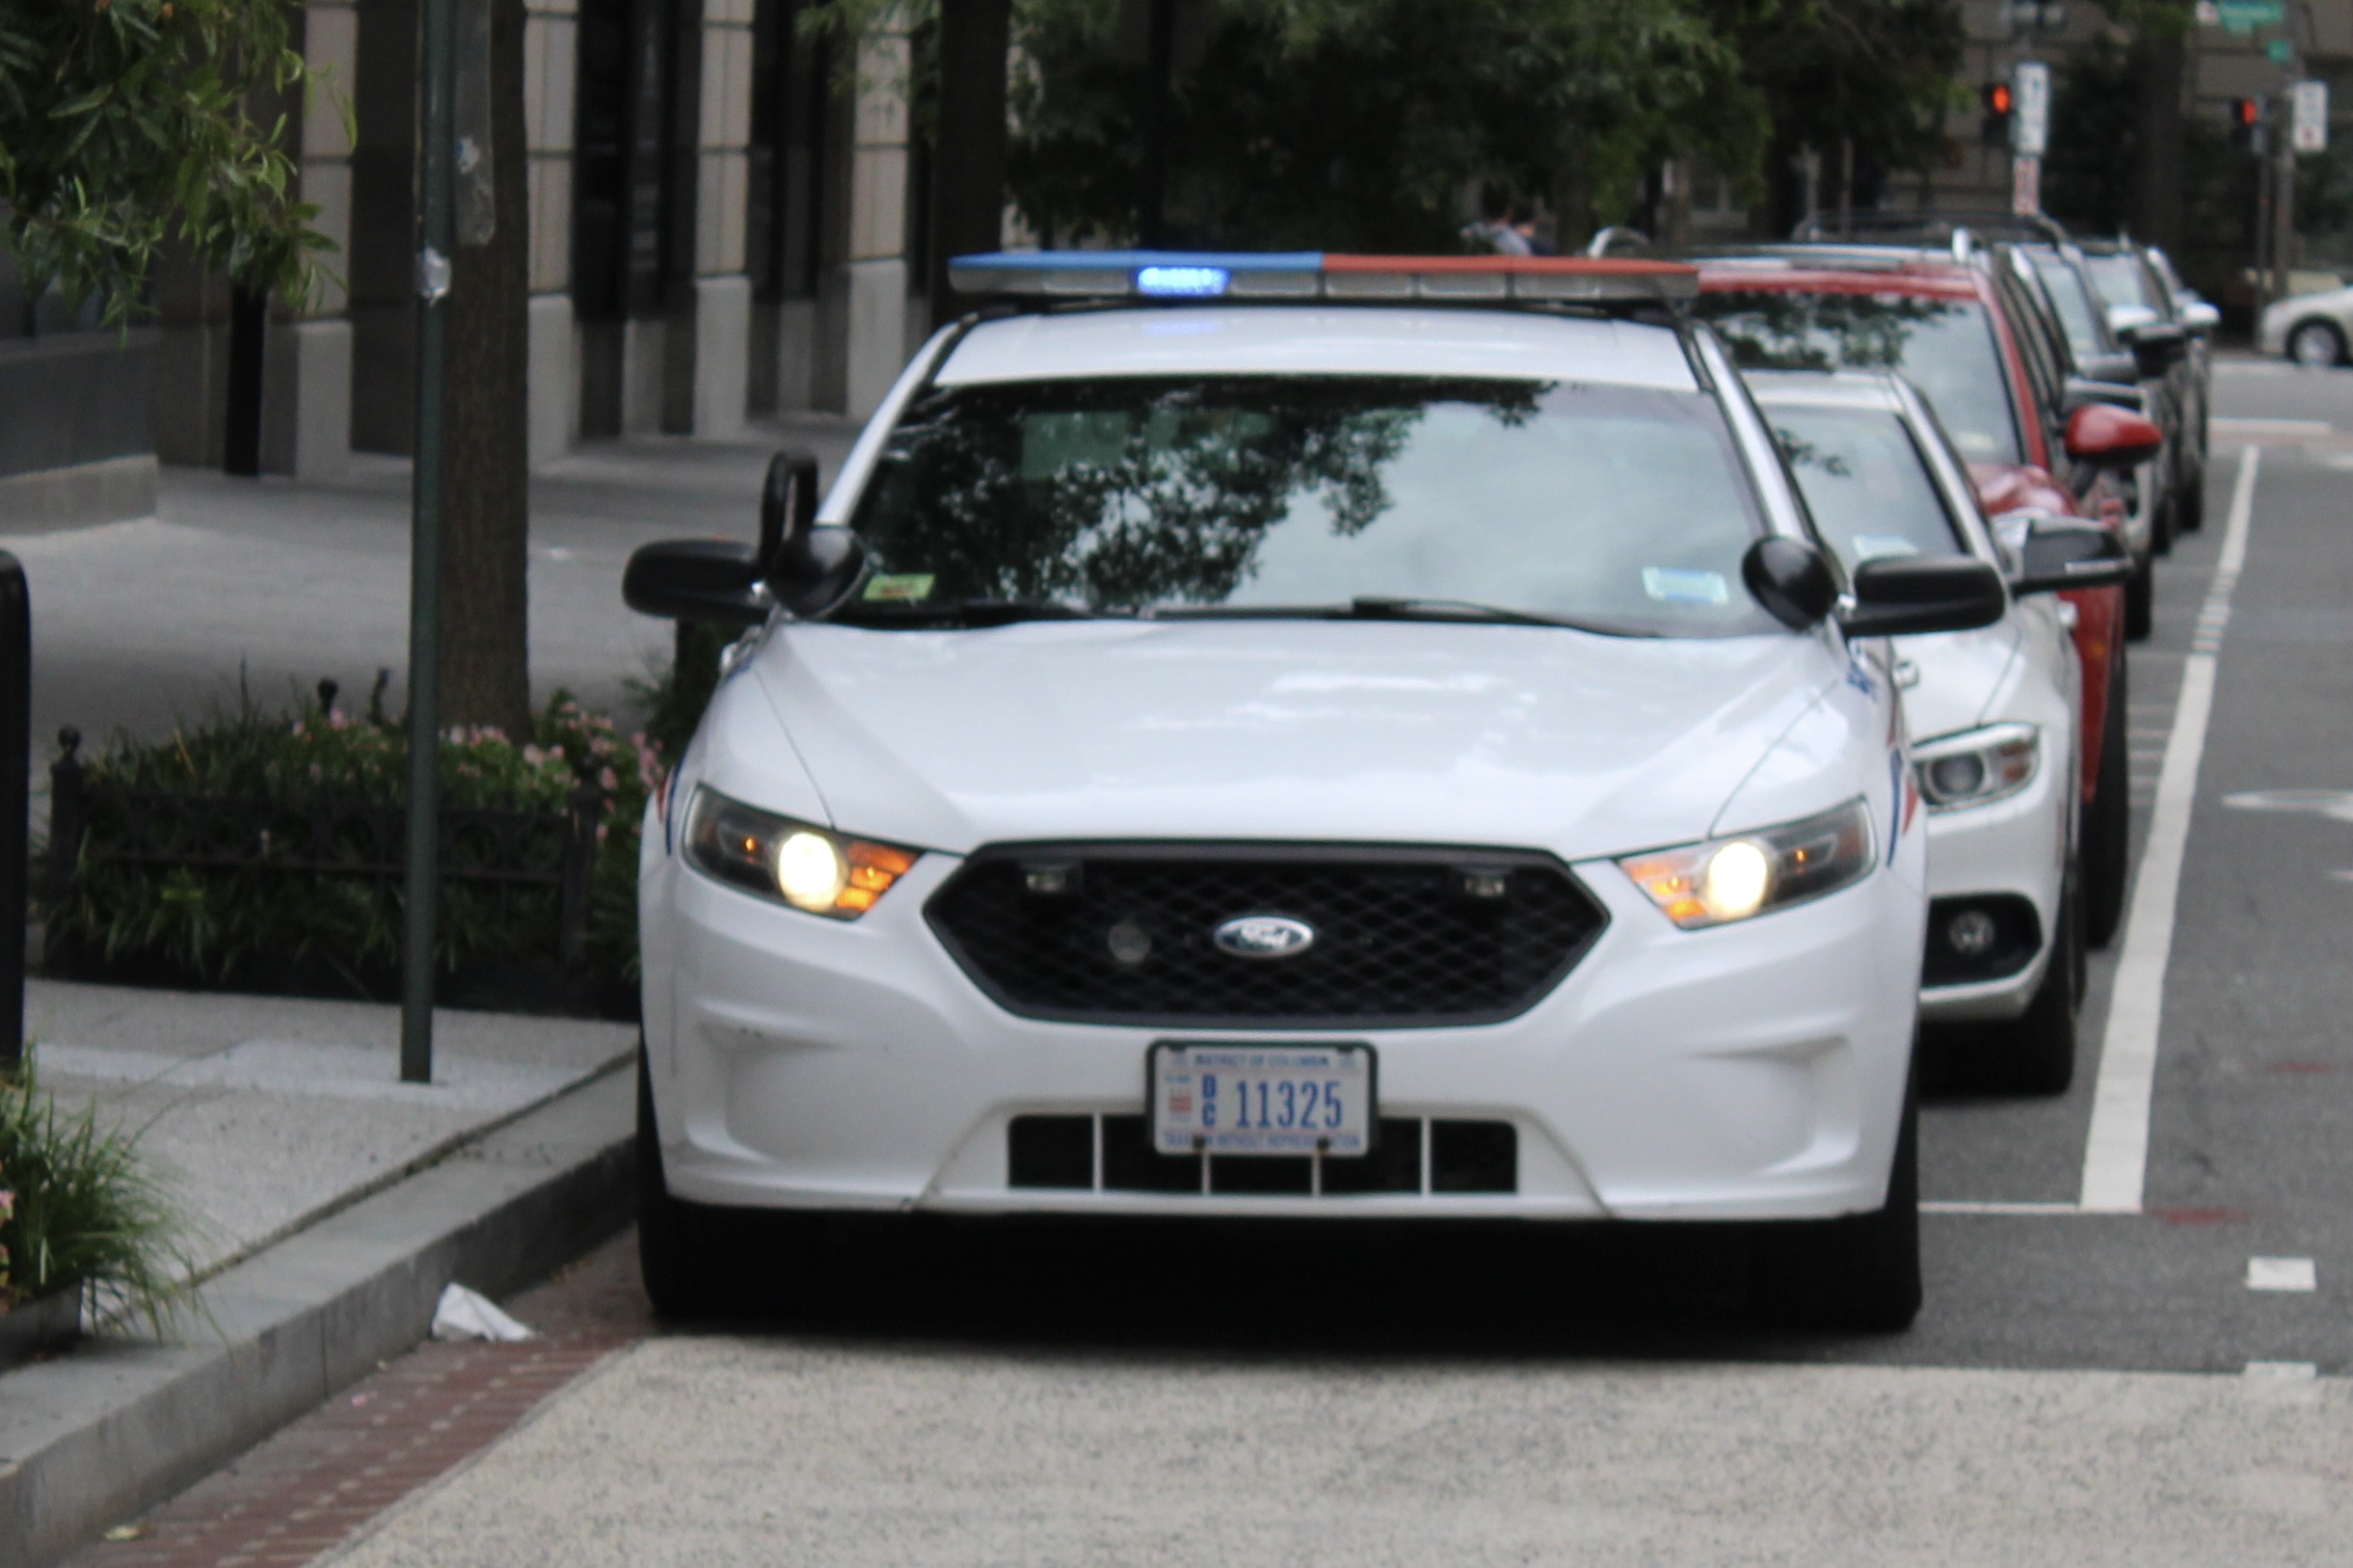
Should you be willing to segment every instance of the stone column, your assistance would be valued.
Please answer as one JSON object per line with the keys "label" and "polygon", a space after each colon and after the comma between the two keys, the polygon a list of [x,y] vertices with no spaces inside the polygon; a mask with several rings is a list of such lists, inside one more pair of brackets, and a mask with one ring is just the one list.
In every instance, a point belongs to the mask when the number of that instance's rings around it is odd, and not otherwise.
{"label": "stone column", "polygon": [[860,47],[852,121],[842,330],[844,335],[843,412],[861,419],[875,412],[906,361],[909,279],[905,256],[909,120],[906,96],[911,46],[904,31],[885,30],[870,36]]}
{"label": "stone column", "polygon": [[352,245],[352,146],[347,120],[359,68],[359,20],[353,0],[309,0],[299,14],[300,45],[314,85],[296,119],[300,197],[320,208],[313,226],[335,245],[322,259],[320,286],[308,301],[277,301],[264,340],[261,466],[266,471],[313,480],[334,478],[345,469],[352,448],[353,339],[346,288]]}
{"label": "stone column", "polygon": [[672,433],[724,439],[739,435],[746,424],[753,288],[746,273],[746,214],[753,56],[753,0],[702,0],[697,57],[681,60],[678,78],[682,102],[681,129],[692,128],[692,158],[673,161],[681,178],[691,180],[691,231],[679,233],[691,263],[674,294],[668,332],[662,428]]}
{"label": "stone column", "polygon": [[578,441],[581,400],[578,379],[579,351],[571,295],[572,206],[577,47],[577,0],[527,0],[524,41],[525,113],[529,151],[529,463],[536,467],[570,450]]}

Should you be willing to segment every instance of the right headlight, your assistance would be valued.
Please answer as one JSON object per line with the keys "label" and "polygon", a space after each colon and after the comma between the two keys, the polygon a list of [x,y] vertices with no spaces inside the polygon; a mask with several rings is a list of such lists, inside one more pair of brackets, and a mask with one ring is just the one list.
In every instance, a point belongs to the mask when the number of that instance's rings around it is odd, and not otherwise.
{"label": "right headlight", "polygon": [[852,921],[870,908],[916,862],[920,852],[846,836],[755,809],[706,788],[699,788],[689,812],[685,837],[686,859],[707,874],[754,893],[819,916]]}
{"label": "right headlight", "polygon": [[2039,766],[2039,729],[2034,725],[2013,721],[1939,737],[1913,746],[1913,765],[1923,797],[1932,811],[1948,811],[1990,803],[2020,791],[2032,781]]}
{"label": "right headlight", "polygon": [[1858,797],[1828,811],[1798,821],[1704,842],[1620,858],[1618,865],[1675,924],[1688,930],[1736,921],[1838,890],[1867,875],[1875,860],[1870,813],[1866,802]]}

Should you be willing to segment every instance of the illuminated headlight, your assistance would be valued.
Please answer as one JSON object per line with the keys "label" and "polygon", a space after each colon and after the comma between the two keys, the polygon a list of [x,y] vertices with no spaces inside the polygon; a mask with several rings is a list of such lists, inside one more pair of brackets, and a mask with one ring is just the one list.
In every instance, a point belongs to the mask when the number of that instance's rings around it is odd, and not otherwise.
{"label": "illuminated headlight", "polygon": [[1983,805],[2020,791],[2033,780],[2039,765],[2039,730],[2031,724],[2006,723],[1941,737],[1913,747],[1914,768],[1922,795],[1934,811]]}
{"label": "illuminated headlight", "polygon": [[715,879],[811,913],[849,921],[868,911],[916,862],[919,852],[844,836],[751,808],[704,788],[697,791],[689,817],[685,844],[689,863]]}
{"label": "illuminated headlight", "polygon": [[1622,858],[1618,865],[1678,927],[1697,929],[1732,922],[1830,893],[1867,876],[1875,859],[1870,816],[1866,802],[1858,798],[1824,813],[1788,824],[1701,843]]}

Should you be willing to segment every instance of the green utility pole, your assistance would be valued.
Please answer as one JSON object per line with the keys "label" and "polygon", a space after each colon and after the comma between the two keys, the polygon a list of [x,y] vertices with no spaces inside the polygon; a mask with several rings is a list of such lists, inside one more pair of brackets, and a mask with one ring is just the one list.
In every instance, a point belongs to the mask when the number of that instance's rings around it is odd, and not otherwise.
{"label": "green utility pole", "polygon": [[400,1076],[411,1083],[432,1081],[432,1017],[438,891],[439,625],[445,379],[452,251],[454,243],[455,0],[421,0],[421,248],[417,257],[418,326],[416,423],[414,446],[412,571],[409,688],[409,783]]}

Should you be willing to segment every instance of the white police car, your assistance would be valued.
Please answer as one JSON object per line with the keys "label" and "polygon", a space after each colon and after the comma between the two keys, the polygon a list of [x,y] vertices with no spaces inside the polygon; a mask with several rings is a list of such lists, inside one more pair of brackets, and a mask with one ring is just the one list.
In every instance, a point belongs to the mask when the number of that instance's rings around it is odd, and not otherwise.
{"label": "white police car", "polygon": [[2124,582],[2133,570],[2126,545],[2109,530],[2059,518],[2013,515],[1998,542],[1982,518],[1965,466],[1919,392],[1889,372],[1750,372],[1748,380],[1784,448],[1820,536],[1849,571],[1875,557],[1966,556],[2006,568],[2014,601],[2008,614],[1985,627],[1897,639],[1895,681],[1903,690],[1918,783],[1929,810],[1931,907],[1922,971],[1922,1023],[1940,1026],[1960,1067],[1981,1087],[2046,1094],[2064,1092],[2073,1076],[2084,950],[2078,869],[2079,791],[2072,788],[2081,698],[2080,662],[2056,591]]}
{"label": "white police car", "polygon": [[941,332],[914,359],[818,507],[807,460],[778,460],[758,547],[701,541],[641,549],[624,590],[641,611],[751,625],[643,836],[642,1256],[651,1295],[670,1315],[719,1305],[745,1210],[1760,1221],[1760,1286],[1775,1308],[1818,1320],[1899,1326],[1919,1302],[1912,1060],[1925,911],[1923,829],[1884,636],[1990,624],[2007,602],[1997,571],[1966,557],[1870,560],[1849,576],[1815,542],[1772,435],[1712,335],[1677,314],[1692,270],[1638,260],[1078,253],[962,258],[955,285],[1006,303]]}

